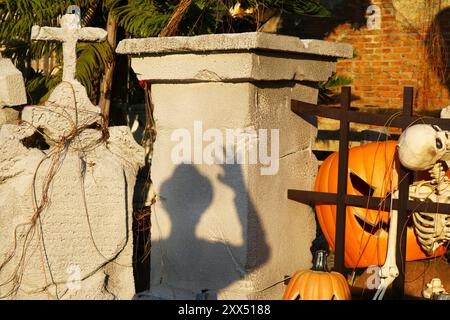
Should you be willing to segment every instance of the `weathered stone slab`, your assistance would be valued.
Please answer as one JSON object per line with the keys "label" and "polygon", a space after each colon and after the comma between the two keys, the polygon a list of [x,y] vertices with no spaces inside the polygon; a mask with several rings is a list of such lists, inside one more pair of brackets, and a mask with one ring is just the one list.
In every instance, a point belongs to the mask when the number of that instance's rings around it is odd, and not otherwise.
{"label": "weathered stone slab", "polygon": [[153,83],[168,82],[220,82],[293,80],[300,81],[326,81],[335,70],[335,62],[338,57],[351,57],[353,53],[351,45],[314,40],[303,40],[293,37],[262,33],[244,33],[242,34],[224,34],[189,37],[182,37],[131,39],[124,40],[118,45],[117,53],[133,55],[132,66],[140,80],[147,80]]}
{"label": "weathered stone slab", "polygon": [[117,48],[118,54],[143,55],[170,54],[182,53],[217,52],[222,52],[259,50],[285,53],[307,54],[340,58],[351,58],[353,54],[353,48],[347,44],[334,43],[318,40],[303,40],[295,37],[273,34],[257,32],[248,32],[250,33],[228,34],[202,35],[193,37],[175,37],[135,39],[127,39],[120,42]]}
{"label": "weathered stone slab", "polygon": [[26,104],[27,99],[24,80],[22,74],[13,64],[10,59],[0,58],[0,127],[5,124],[12,124],[17,123],[19,117],[19,113],[20,112],[10,107],[18,106]]}
{"label": "weathered stone slab", "polygon": [[[316,61],[303,57],[295,57],[291,59],[247,52],[243,53],[213,54],[184,54],[166,55],[155,57],[133,58],[132,66],[140,80],[147,80],[153,83],[172,81],[190,82],[226,82],[249,81],[274,81],[281,80],[314,81],[318,82],[327,80],[335,70],[335,63],[330,61]],[[180,63],[185,65],[184,69],[179,67]]]}
{"label": "weathered stone slab", "polygon": [[27,103],[27,100],[24,82],[22,74],[18,69],[16,69],[10,59],[0,58],[0,108],[3,106],[17,106],[22,105]]}
{"label": "weathered stone slab", "polygon": [[0,107],[0,126],[4,124],[12,124],[17,123],[17,122],[19,118],[19,111],[9,107]]}

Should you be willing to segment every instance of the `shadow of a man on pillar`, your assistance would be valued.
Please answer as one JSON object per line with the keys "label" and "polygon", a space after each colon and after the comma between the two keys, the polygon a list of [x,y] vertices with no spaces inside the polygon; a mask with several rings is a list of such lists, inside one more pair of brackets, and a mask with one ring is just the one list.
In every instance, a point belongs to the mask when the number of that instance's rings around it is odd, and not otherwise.
{"label": "shadow of a man on pillar", "polygon": [[[270,252],[260,220],[251,199],[247,195],[246,186],[240,165],[220,165],[221,172],[217,177],[218,181],[231,189],[233,203],[225,204],[222,212],[212,212],[207,210],[214,201],[224,201],[223,195],[214,192],[214,188],[209,178],[203,175],[194,165],[184,164],[178,166],[171,177],[162,184],[160,191],[162,204],[170,219],[170,235],[161,240],[152,239],[152,250],[156,249],[152,257],[152,266],[159,265],[159,275],[163,283],[167,286],[191,291],[204,299],[216,299],[219,291],[230,286],[239,280],[243,280],[248,273],[263,265],[268,259]],[[230,244],[227,237],[230,231],[236,236],[236,227],[240,231],[241,245]],[[210,225],[205,224],[201,227],[201,238],[196,234],[204,214]],[[236,213],[240,225],[234,225],[236,221]],[[158,228],[158,221],[151,227]],[[250,292],[241,291],[236,293],[245,294]],[[237,290],[233,287],[231,293]]]}

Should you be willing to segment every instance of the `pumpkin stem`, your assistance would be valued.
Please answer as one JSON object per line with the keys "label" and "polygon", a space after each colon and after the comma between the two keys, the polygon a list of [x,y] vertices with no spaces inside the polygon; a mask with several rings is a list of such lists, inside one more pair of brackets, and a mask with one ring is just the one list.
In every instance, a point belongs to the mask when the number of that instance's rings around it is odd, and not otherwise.
{"label": "pumpkin stem", "polygon": [[327,258],[328,254],[327,251],[323,250],[319,250],[314,253],[314,257],[313,266],[311,269],[311,270],[316,271],[329,272],[327,264]]}

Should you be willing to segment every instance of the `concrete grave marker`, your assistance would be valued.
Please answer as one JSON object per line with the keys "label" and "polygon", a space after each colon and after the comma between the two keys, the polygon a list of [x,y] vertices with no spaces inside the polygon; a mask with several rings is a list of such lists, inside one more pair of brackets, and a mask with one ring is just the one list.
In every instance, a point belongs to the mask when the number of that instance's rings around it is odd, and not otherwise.
{"label": "concrete grave marker", "polygon": [[22,74],[13,64],[10,59],[2,58],[0,55],[0,126],[7,123],[13,123],[18,120],[19,112],[9,107],[11,107],[23,105],[27,103],[27,99],[24,81]]}
{"label": "concrete grave marker", "polygon": [[76,53],[76,46],[78,41],[87,41],[98,42],[103,41],[107,38],[107,33],[104,29],[88,27],[81,28],[81,17],[76,13],[67,13],[61,19],[61,28],[47,27],[33,26],[31,34],[31,40],[58,41],[63,43],[63,62],[64,66],[63,73],[63,81],[74,81],[76,73],[76,62],[77,58]]}
{"label": "concrete grave marker", "polygon": [[[133,240],[132,225],[134,184],[138,169],[144,162],[144,149],[135,142],[128,127],[108,127],[108,133],[89,127],[101,119],[99,107],[93,105],[87,96],[86,90],[75,78],[76,62],[75,47],[78,40],[101,41],[107,36],[105,30],[79,27],[80,16],[68,13],[62,17],[62,28],[34,27],[32,38],[38,40],[56,40],[64,42],[64,79],[52,93],[44,106],[32,106],[24,108],[21,125],[3,125],[0,129],[0,265],[0,299],[131,299],[135,293],[133,271]],[[28,138],[35,134],[37,129],[45,132],[51,149],[43,150],[25,144]]]}
{"label": "concrete grave marker", "polygon": [[26,108],[23,113],[22,119],[39,127],[44,128],[51,141],[57,141],[67,135],[77,127],[88,126],[100,120],[100,108],[93,105],[87,95],[86,90],[76,79],[76,45],[78,41],[105,41],[107,34],[105,30],[98,28],[81,28],[80,15],[70,13],[64,15],[61,19],[61,28],[33,26],[31,37],[32,40],[54,41],[59,41],[63,43],[63,82],[55,88],[44,106],[35,106]]}

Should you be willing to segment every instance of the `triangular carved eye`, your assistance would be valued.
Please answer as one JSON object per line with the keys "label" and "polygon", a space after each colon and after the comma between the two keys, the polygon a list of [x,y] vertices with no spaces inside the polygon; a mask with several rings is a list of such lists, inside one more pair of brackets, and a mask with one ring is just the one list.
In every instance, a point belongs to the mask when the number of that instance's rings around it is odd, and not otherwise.
{"label": "triangular carved eye", "polygon": [[356,174],[352,172],[350,172],[350,180],[353,187],[364,196],[373,196],[375,192],[375,188],[369,184],[361,178]]}

